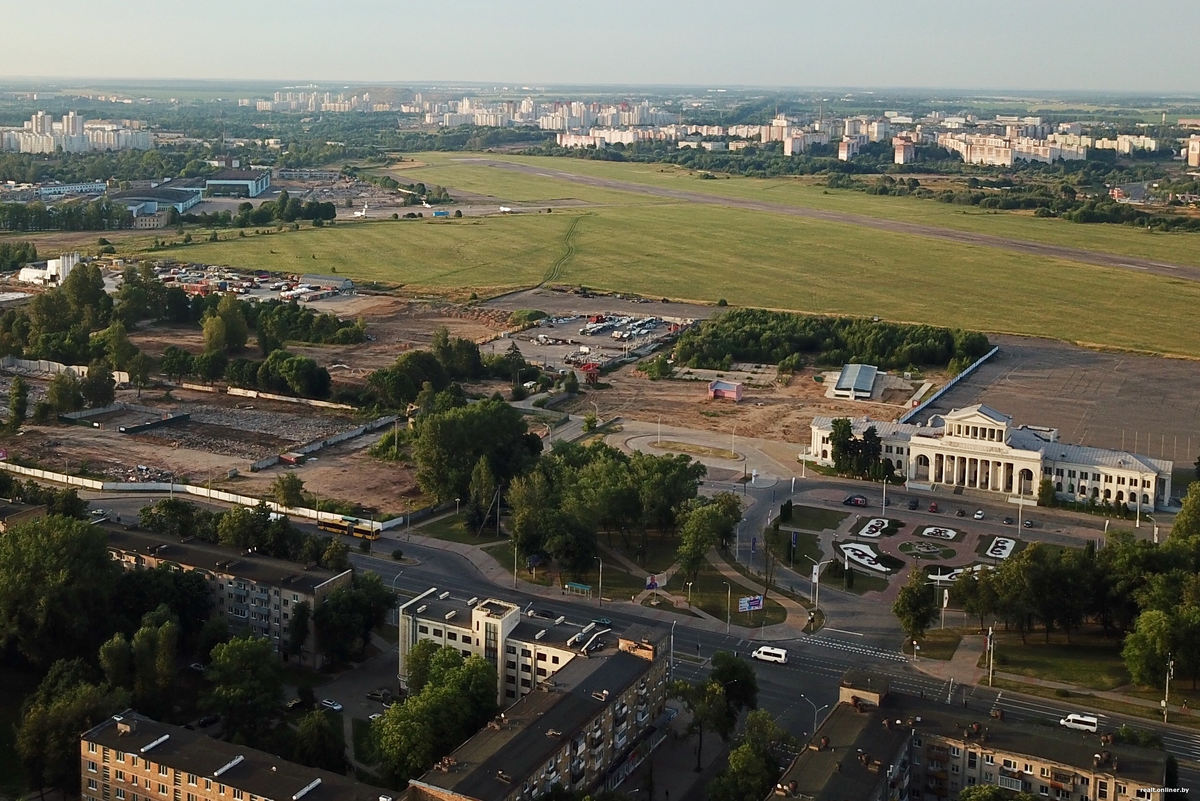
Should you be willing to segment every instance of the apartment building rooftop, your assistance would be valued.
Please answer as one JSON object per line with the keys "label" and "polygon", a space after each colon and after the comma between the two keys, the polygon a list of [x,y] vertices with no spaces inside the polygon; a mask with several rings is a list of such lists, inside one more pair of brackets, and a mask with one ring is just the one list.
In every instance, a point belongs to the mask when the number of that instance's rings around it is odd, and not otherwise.
{"label": "apartment building rooftop", "polygon": [[534,773],[575,737],[614,699],[627,690],[650,670],[652,662],[627,652],[606,650],[602,655],[573,660],[540,685],[538,690],[526,695],[504,711],[501,717],[466,742],[445,761],[414,782],[417,800],[435,796],[420,791],[421,786],[452,792],[455,796],[486,801],[499,801],[513,792],[515,783]]}
{"label": "apartment building rooftop", "polygon": [[117,524],[106,523],[101,526],[108,538],[108,548],[126,553],[135,553],[159,563],[164,561],[194,569],[198,568],[210,572],[237,576],[247,580],[279,587],[293,587],[311,596],[315,589],[342,574],[315,565],[307,566],[281,559],[188,538],[181,539],[167,535],[125,528]]}
{"label": "apartment building rooftop", "polygon": [[152,720],[130,709],[106,720],[82,735],[83,742],[125,753],[202,779],[217,780],[222,784],[270,801],[300,800],[309,801],[389,801],[396,795],[393,791],[369,786],[342,775],[293,763],[271,754],[209,737],[198,732]]}

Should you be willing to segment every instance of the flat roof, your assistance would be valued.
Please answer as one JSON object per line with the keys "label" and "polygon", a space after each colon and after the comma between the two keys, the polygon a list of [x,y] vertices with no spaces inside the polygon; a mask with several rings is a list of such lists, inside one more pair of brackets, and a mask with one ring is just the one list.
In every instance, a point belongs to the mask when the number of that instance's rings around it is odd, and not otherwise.
{"label": "flat roof", "polygon": [[196,197],[195,193],[186,190],[161,186],[147,189],[133,189],[109,194],[110,200],[126,202],[131,201],[150,201],[172,203],[183,203],[192,200]]}
{"label": "flat roof", "polygon": [[208,177],[206,181],[256,181],[269,174],[269,171],[223,169]]}
{"label": "flat roof", "polygon": [[872,390],[877,372],[877,367],[863,364],[844,364],[835,386],[836,391],[851,391],[869,394]]}
{"label": "flat roof", "polygon": [[[299,765],[268,753],[216,739],[194,731],[152,720],[130,709],[108,719],[81,736],[83,740],[116,750],[143,756],[146,760],[207,778],[215,778],[219,769],[221,783],[267,799],[293,798],[311,786],[303,795],[304,801],[378,801],[382,798],[392,799],[397,795],[394,791],[373,787],[335,773]],[[133,722],[135,730],[126,734],[117,731],[120,721]]]}
{"label": "flat roof", "polygon": [[212,572],[231,575],[258,583],[264,583],[283,588],[293,587],[311,595],[317,587],[342,574],[316,566],[310,566],[258,554],[247,554],[234,548],[144,531],[126,529],[118,524],[105,523],[99,525],[107,536],[109,547]]}
{"label": "flat roof", "polygon": [[457,763],[448,773],[432,769],[420,778],[422,783],[482,801],[498,801],[513,792],[513,784],[498,777],[501,771],[516,780],[533,773],[561,750],[608,705],[649,671],[653,662],[619,651],[607,656],[575,659],[549,678],[542,688],[530,693],[505,710],[505,721],[499,729],[485,728],[451,754]]}

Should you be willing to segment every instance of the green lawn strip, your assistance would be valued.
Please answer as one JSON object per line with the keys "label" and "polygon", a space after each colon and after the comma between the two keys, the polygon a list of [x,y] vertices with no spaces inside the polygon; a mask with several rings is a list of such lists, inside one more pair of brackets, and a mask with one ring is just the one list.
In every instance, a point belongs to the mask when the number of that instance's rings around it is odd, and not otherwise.
{"label": "green lawn strip", "polygon": [[797,505],[792,507],[792,516],[788,521],[781,523],[781,528],[796,528],[811,531],[836,530],[850,514],[844,512],[803,505]]}
{"label": "green lawn strip", "polygon": [[5,667],[0,669],[0,683],[5,689],[0,695],[0,791],[10,797],[18,797],[26,788],[23,768],[16,751],[15,741],[16,729],[21,719],[21,709],[26,697],[36,689],[40,681],[36,674]]}
{"label": "green lawn strip", "polygon": [[[767,538],[772,554],[781,565],[785,565],[798,574],[805,576],[810,576],[812,563],[821,561],[823,553],[820,548],[818,535],[809,532],[801,531],[791,532],[781,528],[779,535]],[[730,564],[741,572],[747,572],[741,565],[730,562]],[[792,542],[794,533],[796,544],[793,549]]]}
{"label": "green lawn strip", "polygon": [[731,460],[738,459],[739,455],[735,451],[690,443],[667,440],[663,440],[659,442],[651,443],[652,448],[699,456],[705,456]]}
{"label": "green lawn strip", "polygon": [[[1100,710],[1161,722],[1161,712],[1153,707],[1145,707],[1094,695],[1090,693],[1072,691],[1064,697],[1057,689],[997,677],[992,684],[995,688],[1023,693],[1056,700],[1062,702],[1068,699],[1089,709]],[[1200,729],[1200,720],[1190,715],[1173,714],[1169,717],[1171,723],[1195,729]]]}
{"label": "green lawn strip", "polygon": [[546,157],[501,157],[515,162],[532,163],[565,172],[590,175],[717,196],[763,201],[861,215],[1023,240],[1200,266],[1195,234],[1150,232],[1121,225],[1071,223],[1060,219],[1038,219],[1028,212],[993,212],[975,207],[963,207],[920,198],[877,196],[851,190],[828,190],[823,180],[804,177],[748,178],[736,176],[714,180],[701,180],[698,174],[671,165],[627,164]]}
{"label": "green lawn strip", "polygon": [[[518,570],[519,578],[525,581],[543,586],[554,586],[556,569],[551,565],[544,564],[531,571],[526,567],[523,559],[518,564]],[[513,572],[514,558],[514,550],[510,541],[506,540],[481,547],[481,550],[493,558],[510,576]]]}
{"label": "green lawn strip", "polygon": [[640,605],[651,608],[699,618],[700,615],[685,605],[681,606],[674,605],[671,599],[665,596],[661,595],[656,596],[652,594],[641,601]]}
{"label": "green lawn strip", "polygon": [[[574,254],[555,283],[656,297],[669,297],[820,313],[873,315],[885,308],[889,319],[1059,338],[1083,343],[1182,355],[1200,355],[1200,345],[1189,322],[1200,301],[1200,283],[1177,279],[822,221],[749,211],[684,203],[590,208],[573,235]],[[458,297],[475,291],[484,296],[539,283],[562,253],[564,235],[579,211],[449,221],[372,222],[230,239],[170,249],[175,258],[243,268],[298,273],[321,271]],[[938,300],[951,283],[959,290],[952,307]],[[755,281],[740,280],[746,264],[754,265]],[[1011,314],[1011,298],[1022,297],[1020,316]],[[1081,297],[1088,298],[1088,315],[1075,314]]]}
{"label": "green lawn strip", "polygon": [[[941,629],[934,628],[926,632],[923,638],[918,638],[919,651],[918,658],[946,661],[951,660],[962,639],[965,631],[953,628]],[[904,653],[912,655],[913,651],[911,640],[907,639],[902,641],[900,650]],[[973,629],[968,632],[974,633]]]}
{"label": "green lawn strip", "polygon": [[[631,533],[627,539],[623,538],[618,534],[609,532],[598,534],[601,541],[613,550],[643,568],[647,576],[664,572],[678,561],[679,538],[674,536],[668,537],[650,531],[644,543],[638,533]],[[606,558],[606,570],[609,562]]]}
{"label": "green lawn strip", "polygon": [[1024,645],[1014,632],[997,632],[995,668],[1005,672],[1067,684],[1086,689],[1112,691],[1129,683],[1130,678],[1121,657],[1121,642],[1115,638],[1106,640],[1100,635],[1083,633],[1073,634],[1069,645],[1062,634],[1052,634],[1051,642],[1047,645],[1041,632],[1030,632]]}
{"label": "green lawn strip", "polygon": [[[954,548],[942,547],[933,542],[904,542],[897,547],[900,552],[913,557],[920,556],[921,559],[951,559],[957,554]],[[931,546],[937,550],[917,550],[924,545]]]}
{"label": "green lawn strip", "polygon": [[508,537],[495,537],[495,526],[485,526],[479,534],[467,528],[465,514],[456,514],[443,517],[421,525],[413,529],[420,535],[456,543],[483,546],[497,542]]}
{"label": "green lawn strip", "polygon": [[371,721],[356,718],[352,720],[353,755],[356,761],[365,765],[376,765],[379,760],[375,738],[372,729]]}
{"label": "green lawn strip", "polygon": [[[706,561],[697,572],[696,578],[691,589],[691,599],[693,606],[720,620],[726,620],[728,607],[731,624],[754,628],[763,624],[770,625],[784,622],[787,618],[787,612],[782,605],[768,595],[764,603],[764,610],[744,613],[738,611],[738,598],[752,596],[753,592],[735,581],[728,579],[713,565]],[[664,588],[666,592],[684,598],[688,597],[687,578],[678,570]]]}
{"label": "green lawn strip", "polygon": [[853,584],[847,587],[844,578],[844,566],[842,561],[834,560],[822,570],[821,581],[822,586],[846,590],[862,596],[868,592],[880,592],[886,589],[888,585],[887,579],[872,571],[868,571],[864,568],[851,565],[853,572]]}

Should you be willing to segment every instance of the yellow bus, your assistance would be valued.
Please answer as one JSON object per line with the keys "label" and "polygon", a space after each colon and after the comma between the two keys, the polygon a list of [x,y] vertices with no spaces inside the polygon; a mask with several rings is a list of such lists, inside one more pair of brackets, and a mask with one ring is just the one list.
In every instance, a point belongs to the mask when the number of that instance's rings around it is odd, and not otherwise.
{"label": "yellow bus", "polygon": [[338,520],[320,520],[317,525],[320,530],[342,535],[357,537],[373,541],[379,539],[381,532],[372,528],[369,523],[353,518],[342,518]]}

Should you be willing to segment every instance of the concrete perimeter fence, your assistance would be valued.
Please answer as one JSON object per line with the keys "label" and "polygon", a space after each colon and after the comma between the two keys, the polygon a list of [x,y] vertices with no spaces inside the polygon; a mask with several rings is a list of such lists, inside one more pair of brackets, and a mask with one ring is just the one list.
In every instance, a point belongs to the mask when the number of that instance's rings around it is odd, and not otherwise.
{"label": "concrete perimeter fence", "polygon": [[225,392],[230,395],[254,398],[259,398],[297,404],[326,408],[352,411],[356,408],[351,405],[305,398],[301,398],[229,386]]}
{"label": "concrete perimeter fence", "polygon": [[287,507],[272,501],[188,484],[174,484],[167,482],[107,482],[36,468],[31,468],[0,461],[0,470],[40,480],[102,492],[157,493],[174,493],[253,508],[263,502],[270,510],[286,516],[303,518],[317,522],[340,522],[351,519],[376,531],[391,530],[409,523],[425,519],[440,511],[450,508],[448,504],[414,511],[408,515],[381,522],[346,516],[335,512],[321,511],[305,507]]}
{"label": "concrete perimeter fence", "polygon": [[[88,367],[84,365],[69,365],[47,360],[29,360],[21,359],[11,356],[0,357],[0,369],[13,373],[38,376],[51,376],[64,373],[71,374],[78,378],[87,377]],[[130,380],[128,372],[124,371],[113,371],[113,377],[117,384],[128,384]]]}
{"label": "concrete perimeter fence", "polygon": [[[306,455],[316,452],[324,448],[350,440],[395,423],[399,420],[399,416],[386,416],[367,423],[354,429],[339,433],[323,439],[312,441],[304,445],[289,449],[287,453],[295,453]],[[251,464],[250,471],[257,472],[279,463],[282,455],[272,455]]]}
{"label": "concrete perimeter fence", "polygon": [[907,423],[922,412],[946,393],[952,389],[961,381],[969,376],[978,368],[995,355],[1000,349],[994,346],[990,351],[970,365],[952,379],[945,385],[920,404],[904,414],[898,419],[898,423]]}

